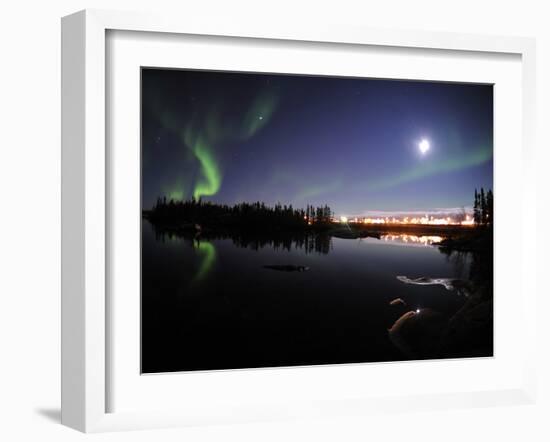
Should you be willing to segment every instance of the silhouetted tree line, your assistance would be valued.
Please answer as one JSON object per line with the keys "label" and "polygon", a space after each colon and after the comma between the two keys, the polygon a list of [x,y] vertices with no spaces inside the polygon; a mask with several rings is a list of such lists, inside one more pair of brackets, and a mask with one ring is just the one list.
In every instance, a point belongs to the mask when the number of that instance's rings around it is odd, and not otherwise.
{"label": "silhouetted tree line", "polygon": [[492,225],[494,220],[493,215],[493,194],[492,190],[484,191],[483,186],[478,193],[477,187],[475,190],[474,199],[474,223],[479,226],[483,226]]}
{"label": "silhouetted tree line", "polygon": [[144,211],[144,217],[154,223],[177,228],[198,224],[202,227],[220,227],[224,228],[243,227],[254,229],[304,229],[310,226],[321,227],[330,224],[332,212],[328,206],[316,207],[309,205],[305,209],[296,209],[291,205],[283,205],[279,203],[271,207],[262,202],[249,203],[245,202],[233,205],[225,205],[193,199],[185,201],[168,200],[164,197],[158,198],[154,207],[149,211]]}

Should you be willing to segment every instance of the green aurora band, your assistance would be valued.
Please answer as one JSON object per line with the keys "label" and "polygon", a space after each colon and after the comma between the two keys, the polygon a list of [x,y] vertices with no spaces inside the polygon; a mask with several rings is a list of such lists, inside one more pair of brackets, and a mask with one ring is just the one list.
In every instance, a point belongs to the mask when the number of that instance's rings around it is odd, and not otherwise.
{"label": "green aurora band", "polygon": [[166,192],[167,194],[167,198],[170,200],[178,201],[182,201],[184,197],[184,192],[183,190],[179,190],[176,189]]}
{"label": "green aurora band", "polygon": [[222,175],[218,165],[213,155],[205,145],[199,141],[193,146],[193,151],[200,163],[201,167],[202,176],[196,184],[193,193],[193,197],[197,200],[203,196],[211,196],[216,194],[220,188],[222,180]]}
{"label": "green aurora band", "polygon": [[162,191],[166,197],[170,200],[179,201],[183,201],[185,194],[184,186],[182,180],[178,179],[170,186],[163,186]]}
{"label": "green aurora band", "polygon": [[[219,191],[223,179],[222,168],[215,152],[214,147],[229,141],[245,141],[251,138],[268,123],[276,109],[278,99],[273,93],[261,93],[252,103],[240,122],[229,121],[222,119],[221,108],[212,108],[200,122],[196,114],[187,125],[181,127],[168,112],[159,113],[163,126],[177,133],[183,145],[193,153],[200,166],[200,177],[195,180],[192,191],[193,197],[197,200],[205,196],[213,196]],[[168,197],[177,200],[183,200],[186,194],[177,183],[165,192]]]}
{"label": "green aurora band", "polygon": [[365,186],[366,190],[380,190],[390,188],[422,178],[442,173],[449,172],[466,168],[480,165],[491,159],[493,154],[491,147],[487,146],[483,146],[468,155],[462,155],[450,158],[442,162],[426,164],[415,168],[402,174],[391,176],[387,178],[383,178],[379,180],[367,182]]}
{"label": "green aurora band", "polygon": [[334,180],[324,184],[313,186],[306,186],[294,196],[296,201],[306,202],[311,199],[315,198],[319,196],[329,194],[339,190],[344,186],[340,180]]}

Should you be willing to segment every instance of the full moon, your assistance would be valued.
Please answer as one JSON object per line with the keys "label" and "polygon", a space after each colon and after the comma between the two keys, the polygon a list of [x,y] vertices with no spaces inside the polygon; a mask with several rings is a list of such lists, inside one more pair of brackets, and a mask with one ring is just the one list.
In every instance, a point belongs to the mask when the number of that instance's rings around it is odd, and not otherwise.
{"label": "full moon", "polygon": [[429,150],[430,148],[430,144],[428,140],[424,139],[422,139],[418,145],[420,151],[422,155],[426,154]]}

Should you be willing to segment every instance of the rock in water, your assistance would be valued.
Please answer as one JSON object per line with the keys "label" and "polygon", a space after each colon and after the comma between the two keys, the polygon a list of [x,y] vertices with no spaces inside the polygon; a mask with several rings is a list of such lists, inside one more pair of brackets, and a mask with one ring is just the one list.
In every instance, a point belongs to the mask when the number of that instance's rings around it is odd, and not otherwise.
{"label": "rock in water", "polygon": [[406,302],[401,298],[397,298],[393,300],[388,304],[393,306],[398,305],[406,305]]}
{"label": "rock in water", "polygon": [[446,289],[450,291],[455,290],[464,295],[468,296],[470,289],[470,282],[463,280],[451,278],[435,278],[425,277],[413,278],[409,278],[405,276],[396,276],[397,279],[402,282],[407,284],[420,285],[442,285]]}
{"label": "rock in water", "polygon": [[411,311],[407,312],[398,319],[388,331],[391,342],[409,358],[433,358],[440,355],[440,346],[441,338],[448,323],[447,318],[439,312],[426,308],[419,311]]}
{"label": "rock in water", "polygon": [[291,272],[304,272],[310,269],[306,266],[296,265],[263,265],[264,268],[273,270]]}

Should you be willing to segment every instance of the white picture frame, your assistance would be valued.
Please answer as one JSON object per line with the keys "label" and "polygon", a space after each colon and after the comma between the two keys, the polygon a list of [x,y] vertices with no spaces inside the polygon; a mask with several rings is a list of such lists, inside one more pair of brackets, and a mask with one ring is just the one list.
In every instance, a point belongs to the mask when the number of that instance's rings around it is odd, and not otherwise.
{"label": "white picture frame", "polygon": [[[501,389],[477,390],[453,394],[444,392],[410,396],[390,396],[347,398],[336,394],[314,403],[279,402],[277,406],[254,409],[248,404],[226,417],[214,413],[210,421],[207,410],[192,416],[184,411],[130,412],[108,412],[109,368],[112,356],[108,339],[110,319],[107,266],[110,230],[106,228],[109,211],[108,165],[106,122],[107,118],[106,35],[108,31],[138,31],[168,34],[213,36],[294,42],[329,43],[376,46],[382,48],[416,48],[473,52],[481,55],[489,53],[512,54],[521,57],[522,93],[521,147],[523,185],[521,193],[522,219],[535,219],[535,193],[527,190],[535,188],[532,170],[534,160],[535,40],[525,38],[367,29],[320,25],[295,26],[242,21],[218,23],[195,17],[182,18],[96,10],[87,10],[62,18],[62,341],[62,423],[78,430],[88,432],[189,425],[201,423],[234,422],[324,415],[359,414],[377,410],[389,411],[495,405],[533,402],[536,394],[534,338],[527,343],[521,384]],[[521,320],[527,336],[534,337],[536,310],[535,264],[527,265],[526,256],[536,256],[534,242],[521,228]]]}

